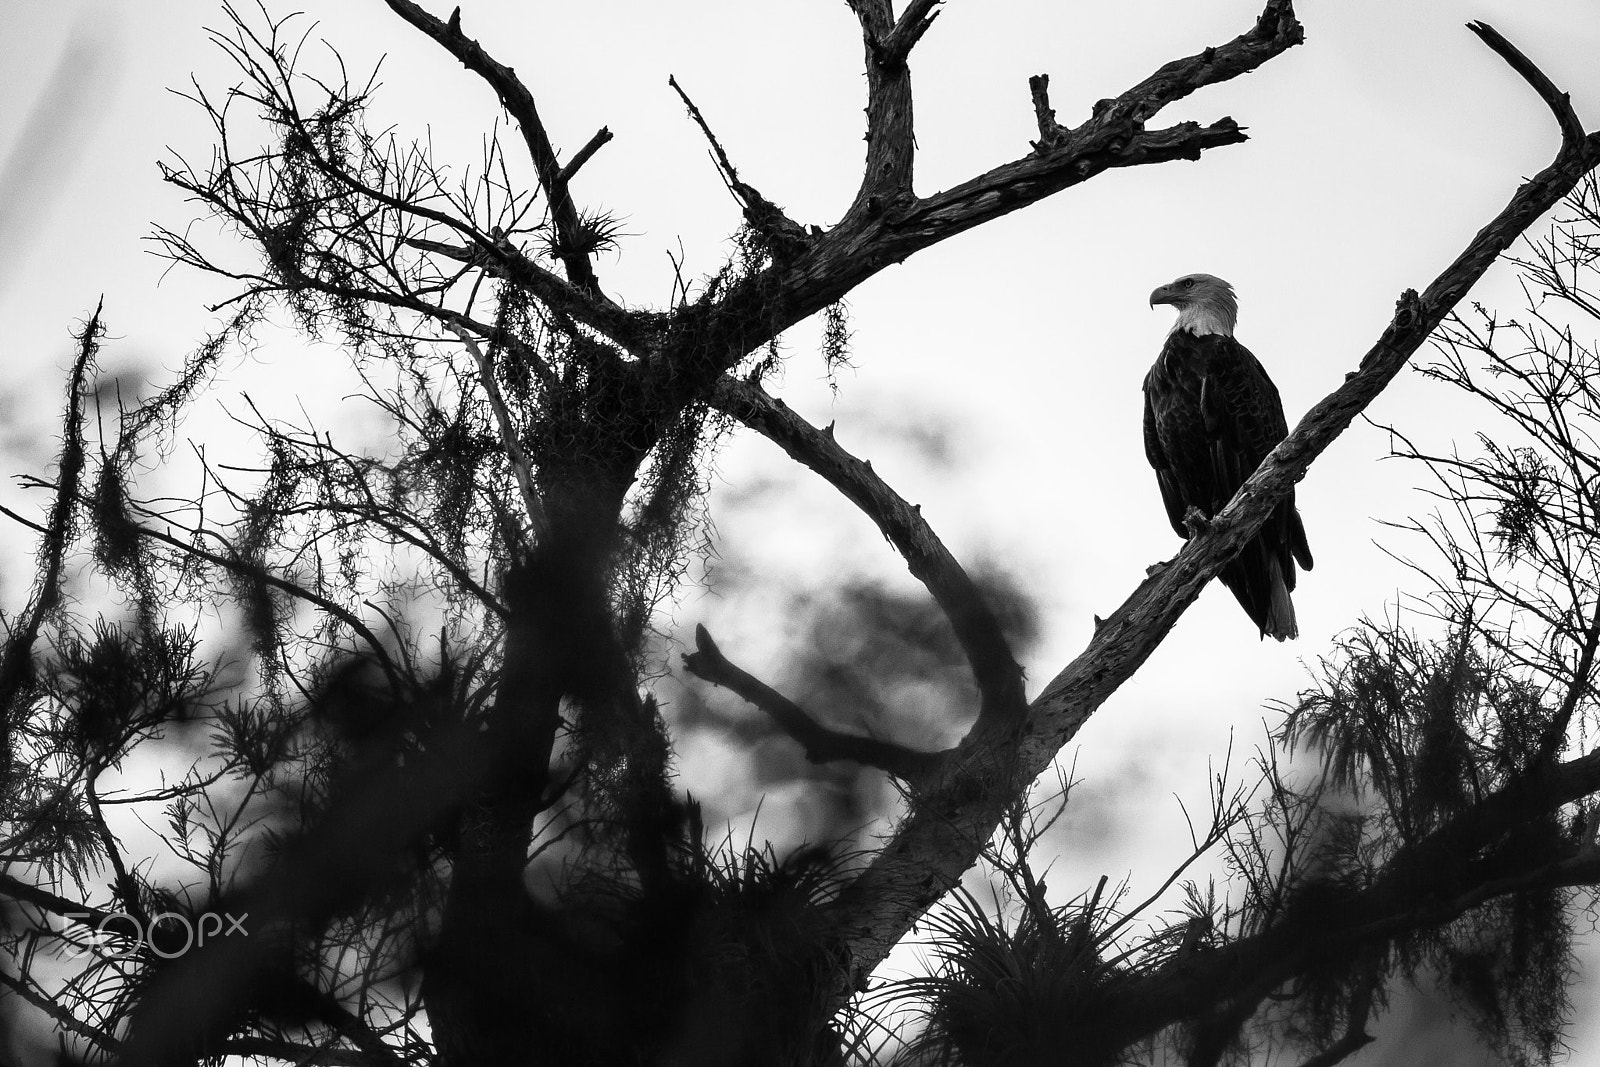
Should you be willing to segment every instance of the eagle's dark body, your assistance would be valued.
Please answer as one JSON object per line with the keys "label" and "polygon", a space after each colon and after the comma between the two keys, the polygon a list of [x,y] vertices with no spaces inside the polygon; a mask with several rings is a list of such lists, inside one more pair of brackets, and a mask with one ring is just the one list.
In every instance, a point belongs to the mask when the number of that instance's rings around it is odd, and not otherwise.
{"label": "eagle's dark body", "polygon": [[[1155,472],[1171,526],[1181,537],[1189,534],[1183,518],[1191,505],[1208,518],[1218,513],[1288,431],[1279,393],[1258,360],[1232,336],[1232,294],[1229,288],[1225,332],[1193,332],[1185,321],[1198,319],[1201,330],[1217,322],[1189,312],[1180,287],[1186,281],[1203,279],[1225,287],[1221,280],[1197,274],[1156,291],[1151,300],[1176,304],[1183,313],[1144,380],[1144,435],[1146,454]],[[1292,492],[1219,576],[1263,634],[1281,640],[1298,635],[1290,594],[1295,586],[1295,564],[1309,571],[1313,562]]]}

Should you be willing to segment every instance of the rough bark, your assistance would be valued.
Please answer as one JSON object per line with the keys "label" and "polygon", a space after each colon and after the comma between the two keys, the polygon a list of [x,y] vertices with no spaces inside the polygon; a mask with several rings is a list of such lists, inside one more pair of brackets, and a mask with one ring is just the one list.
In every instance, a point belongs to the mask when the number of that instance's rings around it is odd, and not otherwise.
{"label": "rough bark", "polygon": [[[1543,214],[1556,206],[1600,160],[1600,134],[1576,136],[1563,116],[1569,107],[1547,82],[1529,76],[1532,64],[1490,28],[1474,23],[1473,29],[1531,83],[1561,121],[1564,141],[1554,161],[1517,190],[1510,201],[1420,295],[1408,290],[1400,299],[1392,322],[1344,383],[1311,409],[1225,508],[1162,569],[1144,582],[1097,630],[1087,649],[1061,671],[1033,702],[1020,738],[964,741],[946,783],[919,797],[898,831],[838,902],[835,923],[848,950],[851,972],[840,993],[863,987],[866,977],[912,924],[973,863],[1014,793],[1043,772],[1082,725],[1141,666],[1202,589],[1254,533],[1310,465],[1393,378],[1494,261]],[[1197,982],[1192,988],[1209,1003],[1222,989],[1214,972],[1211,983]]]}

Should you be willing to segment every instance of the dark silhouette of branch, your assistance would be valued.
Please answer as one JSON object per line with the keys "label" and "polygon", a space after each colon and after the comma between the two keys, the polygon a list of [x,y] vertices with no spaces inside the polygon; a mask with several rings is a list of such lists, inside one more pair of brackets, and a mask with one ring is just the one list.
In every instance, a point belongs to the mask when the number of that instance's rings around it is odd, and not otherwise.
{"label": "dark silhouette of branch", "polygon": [[808,760],[813,763],[849,761],[880,769],[908,781],[920,780],[941,763],[941,754],[916,751],[891,742],[848,734],[824,726],[795,704],[728,660],[722,653],[703,626],[697,625],[695,632],[696,652],[683,655],[683,666],[698,677],[715,685],[724,686],[764,712],[804,749]]}
{"label": "dark silhouette of branch", "polygon": [[1586,137],[1584,126],[1571,104],[1570,95],[1558,89],[1546,74],[1523,53],[1486,22],[1474,20],[1466,26],[1508,64],[1535,91],[1551,110],[1561,132],[1564,148],[1579,152]]}
{"label": "dark silhouette of branch", "polygon": [[548,201],[556,234],[556,250],[573,285],[604,301],[592,265],[583,224],[564,178],[572,176],[562,169],[538,113],[532,94],[511,68],[496,61],[478,43],[461,32],[459,7],[453,12],[447,24],[408,0],[385,0],[393,11],[446,49],[468,69],[486,81],[518,125]]}
{"label": "dark silhouette of branch", "polygon": [[[852,961],[851,989],[857,987],[917,918],[969,867],[1017,789],[1038,776],[1085,722],[1144,662],[1209,580],[1235,555],[1314,460],[1384,388],[1485,271],[1538,217],[1562,200],[1600,160],[1600,133],[1564,144],[1551,164],[1518,189],[1510,201],[1420,295],[1408,290],[1398,302],[1395,317],[1345,382],[1312,408],[1241,489],[1232,502],[1167,565],[1145,581],[1098,629],[1084,652],[1058,674],[1031,704],[1029,720],[1016,744],[962,745],[946,789],[965,799],[956,818],[940,803],[915,810],[865,872],[839,897],[835,919]],[[1213,986],[1205,1003],[1213,1003],[1222,986]]]}
{"label": "dark silhouette of branch", "polygon": [[602,127],[571,159],[562,169],[558,177],[558,184],[564,188],[588,160],[602,147],[615,137],[609,127]]}
{"label": "dark silhouette of branch", "polygon": [[34,983],[25,978],[14,976],[0,969],[0,984],[34,1008],[50,1017],[60,1030],[81,1036],[105,1051],[116,1054],[121,1046],[115,1037],[81,1020],[49,996]]}
{"label": "dark silhouette of branch", "polygon": [[[746,354],[811,315],[838,301],[869,277],[919,251],[1113,169],[1199,158],[1205,150],[1246,141],[1242,128],[1229,117],[1205,126],[1189,121],[1165,129],[1145,130],[1144,120],[1200,88],[1249,73],[1303,40],[1290,0],[1271,0],[1251,30],[1224,44],[1167,64],[1116,98],[1101,103],[1087,122],[1063,133],[1055,144],[994,168],[943,191],[919,199],[912,193],[911,86],[904,63],[891,71],[874,57],[891,32],[888,0],[861,0],[853,4],[867,42],[868,92],[868,152],[862,185],[845,216],[793,258],[782,260],[736,286],[710,308],[694,333],[695,347],[673,356],[676,375],[692,370],[707,391]],[[782,292],[785,300],[774,305],[774,292]]]}
{"label": "dark silhouette of branch", "polygon": [[807,238],[802,228],[754,187],[740,179],[724,148],[716,138],[701,112],[674,77],[669,75],[668,84],[676,92],[709,143],[721,175],[730,192],[740,204],[747,223],[765,238],[771,247],[786,256],[795,254],[804,247]]}
{"label": "dark silhouette of branch", "polygon": [[946,614],[967,657],[980,693],[978,731],[1014,729],[1026,711],[1022,674],[997,619],[972,580],[921,515],[919,507],[906,502],[874,472],[870,462],[859,460],[837,444],[830,429],[820,432],[781,401],[771,397],[756,383],[724,376],[713,395],[713,404],[778,445],[791,457],[822,476],[874,522],[907,562],[910,572],[925,585]]}
{"label": "dark silhouette of branch", "polygon": [[[759,241],[692,301],[662,313],[628,310],[601,293],[592,260],[605,224],[577,211],[568,185],[611,135],[604,127],[563,167],[525,83],[461,31],[460,9],[442,21],[408,0],[385,2],[490,85],[517,123],[550,210],[552,273],[515,245],[533,197],[492,176],[455,194],[425,151],[372,137],[359,120],[365,93],[324,88],[331,111],[301,112],[290,89],[307,83],[277,40],[239,39],[234,50],[279,142],[250,157],[231,156],[221,111],[204,101],[222,140],[211,173],[168,172],[264,253],[261,268],[229,273],[173,232],[161,237],[172,257],[282,297],[308,327],[343,331],[365,358],[394,359],[407,391],[387,409],[403,426],[405,461],[372,468],[392,477],[397,499],[413,492],[467,513],[472,539],[401,532],[412,520],[358,475],[359,489],[343,485],[321,444],[273,433],[272,499],[228,499],[272,520],[326,519],[292,557],[322,565],[346,532],[416,548],[445,567],[432,591],[479,602],[453,619],[486,646],[442,739],[386,704],[369,717],[423,741],[359,765],[316,821],[237,894],[213,882],[214,902],[250,912],[249,937],[207,946],[144,975],[125,1023],[126,1063],[165,1067],[223,1053],[300,1056],[251,1021],[285,995],[375,1062],[391,1062],[392,1038],[294,972],[297,953],[327,947],[326,931],[427,866],[448,869],[418,968],[436,1056],[443,1065],[506,1061],[568,1020],[527,1013],[522,986],[548,972],[574,990],[632,991],[633,975],[567,973],[552,960],[605,970],[625,953],[584,943],[646,928],[651,944],[640,982],[697,980],[702,961],[663,944],[654,907],[690,909],[695,929],[722,921],[711,905],[744,890],[709,875],[699,828],[670,792],[670,739],[635,662],[653,604],[634,587],[673,580],[708,433],[699,421],[708,400],[820,474],[880,527],[950,620],[980,692],[975,727],[954,750],[931,754],[834,730],[730,661],[701,627],[686,669],[753,702],[819,762],[850,759],[907,780],[909,809],[888,843],[838,894],[804,899],[804,1014],[814,1036],[921,915],[968,870],[1031,783],[1153,649],[1311,463],[1392,378],[1499,253],[1600,159],[1600,148],[1538,68],[1482,23],[1472,29],[1529,81],[1563,126],[1563,150],[1420,296],[1408,290],[1387,330],[1346,382],[1309,413],[1228,506],[1136,590],[1030,707],[1012,650],[984,596],[918,513],[862,462],[732,369],[791,326],[913,253],[1114,168],[1188,158],[1246,139],[1232,118],[1147,129],[1157,112],[1197,90],[1255,70],[1302,40],[1290,0],[1271,0],[1246,34],[1165,65],[1070,128],[1056,122],[1044,75],[1030,81],[1039,136],[1028,153],[929,197],[917,197],[909,56],[936,18],[937,0],[852,0],[866,49],[867,151],[859,193],[834,228],[806,233],[739,176],[699,111],[680,90]],[[1486,845],[1546,808],[1600,787],[1600,757],[1541,769],[1407,845],[1369,886],[1318,927],[1290,922],[1231,941],[1211,933],[1209,909],[1135,962],[1131,948],[1098,972],[1125,984],[1128,1009],[1107,1025],[1134,1042],[1177,1020],[1210,1018],[1230,1041],[1265,997],[1337,946],[1375,944],[1456,916],[1496,895],[1600,877],[1600,849],[1582,848],[1515,866]],[[208,529],[145,523],[130,535],[315,606],[329,618],[305,645],[349,631],[379,659],[397,701],[421,654],[402,635],[404,614],[366,602],[390,624],[385,643],[323,581],[306,590]],[[525,881],[537,814],[569,797],[603,901],[593,909],[534,901]],[[661,1036],[642,1023],[600,1058],[640,1060]],[[497,545],[478,579],[454,558],[483,543]],[[763,940],[740,931],[713,946],[714,963]],[[536,535],[524,543],[504,502],[519,493]],[[1362,1037],[1371,988],[1351,1002],[1349,1042]],[[478,364],[475,376],[452,345],[429,345],[437,331],[453,333]],[[1042,884],[1023,878],[1036,921],[1048,913]],[[595,1019],[620,1025],[625,998],[593,1008]],[[584,1015],[569,1028],[582,1039],[599,1034]],[[1087,948],[1099,889],[1080,928]],[[491,293],[492,322],[476,310]],[[1451,871],[1444,889],[1425,876]]]}

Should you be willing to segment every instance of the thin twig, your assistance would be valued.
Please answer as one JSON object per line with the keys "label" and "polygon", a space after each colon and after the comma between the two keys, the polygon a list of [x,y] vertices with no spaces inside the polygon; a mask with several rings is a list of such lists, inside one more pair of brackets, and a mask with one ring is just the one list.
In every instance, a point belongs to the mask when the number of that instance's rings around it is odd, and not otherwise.
{"label": "thin twig", "polygon": [[534,485],[531,464],[522,446],[497,382],[491,360],[470,334],[460,327],[453,327],[454,331],[476,361],[489,403],[495,414],[502,442],[513,470],[534,535],[539,539],[546,537],[549,531],[549,519]]}

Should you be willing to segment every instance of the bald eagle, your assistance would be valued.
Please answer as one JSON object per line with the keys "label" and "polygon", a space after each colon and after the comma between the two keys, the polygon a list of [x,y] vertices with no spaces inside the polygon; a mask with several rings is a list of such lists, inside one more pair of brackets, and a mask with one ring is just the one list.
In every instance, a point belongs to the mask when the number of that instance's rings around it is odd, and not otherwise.
{"label": "bald eagle", "polygon": [[[1231,284],[1209,274],[1188,274],[1151,292],[1150,303],[1176,306],[1179,317],[1143,383],[1145,454],[1154,470],[1171,525],[1180,536],[1189,537],[1184,514],[1193,506],[1208,518],[1217,514],[1288,432],[1279,392],[1258,360],[1233,337],[1238,305]],[[1313,560],[1291,490],[1255,536],[1219,575],[1261,632],[1280,641],[1299,636],[1291,595],[1296,583],[1295,563],[1309,571]]]}

